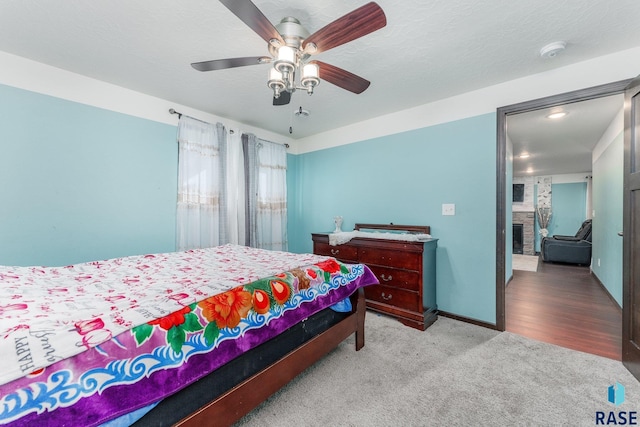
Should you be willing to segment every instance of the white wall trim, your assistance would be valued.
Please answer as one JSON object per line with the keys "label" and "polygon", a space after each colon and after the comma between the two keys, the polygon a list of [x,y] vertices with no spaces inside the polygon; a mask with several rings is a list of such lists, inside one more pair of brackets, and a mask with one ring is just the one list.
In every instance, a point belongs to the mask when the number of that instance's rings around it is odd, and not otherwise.
{"label": "white wall trim", "polygon": [[438,101],[375,118],[297,140],[297,150],[300,154],[426,127],[494,112],[497,108],[531,100],[627,79],[640,74],[640,47],[611,54],[537,74],[524,77]]}
{"label": "white wall trim", "polygon": [[0,51],[0,84],[18,88],[75,102],[171,125],[177,125],[179,116],[170,114],[168,110],[172,108],[184,114],[212,123],[221,122],[228,128],[239,129],[243,132],[253,133],[264,139],[284,144],[292,144],[293,139],[259,128],[243,124],[231,119],[217,116],[182,105],[68,71],[4,52]]}
{"label": "white wall trim", "polygon": [[630,78],[640,73],[640,46],[590,60],[541,73],[524,77],[438,101],[393,113],[296,140],[288,137],[161,99],[4,52],[0,52],[0,84],[6,85],[172,125],[177,124],[177,116],[168,114],[169,107],[186,114],[210,122],[220,121],[230,128],[238,128],[245,132],[251,132],[271,141],[290,144],[290,153],[299,154],[408,131],[494,112],[499,107]]}

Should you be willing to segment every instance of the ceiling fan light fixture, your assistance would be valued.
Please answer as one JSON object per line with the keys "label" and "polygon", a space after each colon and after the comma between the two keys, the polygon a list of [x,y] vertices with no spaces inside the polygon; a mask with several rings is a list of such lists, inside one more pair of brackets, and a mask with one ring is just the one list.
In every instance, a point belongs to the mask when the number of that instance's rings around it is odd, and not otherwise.
{"label": "ceiling fan light fixture", "polygon": [[313,94],[314,88],[320,83],[319,74],[319,66],[314,63],[310,63],[302,66],[302,76],[300,82],[302,86],[306,89],[309,95]]}
{"label": "ceiling fan light fixture", "polygon": [[274,93],[274,98],[279,98],[280,94],[285,87],[285,83],[283,79],[282,73],[272,67],[269,71],[268,87],[272,89]]}
{"label": "ceiling fan light fixture", "polygon": [[385,27],[387,23],[384,10],[373,0],[333,21],[311,34],[303,27],[298,19],[290,16],[283,18],[275,27],[251,0],[220,0],[220,2],[266,42],[270,57],[253,57],[231,58],[191,63],[192,67],[199,71],[211,71],[257,64],[272,63],[274,68],[269,73],[267,84],[274,94],[273,105],[288,105],[292,94],[297,90],[306,90],[309,94],[313,94],[314,88],[321,82],[319,78],[358,95],[368,88],[370,84],[368,80],[333,65],[313,60],[313,65],[309,65],[310,56],[345,44]]}
{"label": "ceiling fan light fixture", "polygon": [[277,58],[274,64],[274,68],[278,71],[285,75],[291,72],[295,69],[296,65],[296,50],[289,46],[281,46],[277,52]]}

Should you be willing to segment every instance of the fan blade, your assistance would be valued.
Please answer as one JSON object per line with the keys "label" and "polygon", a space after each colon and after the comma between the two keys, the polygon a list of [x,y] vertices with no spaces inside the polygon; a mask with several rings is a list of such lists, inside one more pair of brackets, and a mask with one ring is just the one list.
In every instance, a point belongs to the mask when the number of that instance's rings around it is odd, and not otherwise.
{"label": "fan blade", "polygon": [[199,71],[210,71],[231,68],[267,63],[271,61],[271,57],[260,56],[262,57],[251,57],[231,58],[199,62],[190,64],[193,68]]}
{"label": "fan blade", "polygon": [[308,53],[319,53],[359,38],[386,26],[386,17],[381,7],[374,2],[370,2],[336,20],[309,36],[303,43],[302,47],[303,49],[312,43],[316,46],[316,50]]}
{"label": "fan blade", "polygon": [[350,72],[335,66],[319,61],[311,61],[319,66],[319,78],[354,93],[359,94],[366,90],[371,83],[367,80]]}
{"label": "fan blade", "polygon": [[253,3],[249,0],[219,0],[225,6],[248,26],[265,40],[269,43],[273,39],[278,40],[282,45],[286,44],[275,27]]}
{"label": "fan blade", "polygon": [[273,105],[275,106],[286,105],[290,103],[291,97],[291,92],[286,91],[282,92],[281,92],[279,97],[277,98],[273,97]]}

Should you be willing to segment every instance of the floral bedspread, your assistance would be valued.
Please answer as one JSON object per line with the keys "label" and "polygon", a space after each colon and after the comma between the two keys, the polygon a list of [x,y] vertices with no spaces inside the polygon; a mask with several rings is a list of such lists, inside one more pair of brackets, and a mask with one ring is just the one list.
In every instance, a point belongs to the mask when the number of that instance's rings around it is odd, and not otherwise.
{"label": "floral bedspread", "polygon": [[234,245],[176,253],[137,256],[56,268],[0,267],[0,350],[4,360],[0,368],[0,423],[17,421],[21,424],[94,425],[157,401],[205,375],[240,354],[268,340],[299,321],[347,297],[359,287],[377,282],[372,273],[363,265],[346,265],[327,257],[261,250]]}

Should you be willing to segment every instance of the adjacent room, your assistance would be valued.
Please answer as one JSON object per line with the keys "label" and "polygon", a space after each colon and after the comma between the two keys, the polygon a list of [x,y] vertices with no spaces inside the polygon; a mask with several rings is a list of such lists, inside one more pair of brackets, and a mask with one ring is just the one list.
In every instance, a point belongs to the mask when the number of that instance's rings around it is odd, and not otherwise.
{"label": "adjacent room", "polygon": [[[640,3],[632,0],[617,2],[483,2],[246,0],[44,2],[25,0],[0,4],[0,327],[5,365],[0,370],[0,424],[109,426],[208,425],[547,425],[582,424],[636,410],[640,403],[638,326],[632,304],[640,276],[631,273],[640,260],[634,192],[640,183],[629,155],[635,146],[640,65]],[[562,108],[580,136],[547,132],[542,120]]]}
{"label": "adjacent room", "polygon": [[[507,123],[513,163],[511,218],[512,226],[512,273],[507,286],[507,330],[570,348],[621,360],[622,302],[622,240],[619,234],[622,229],[623,118],[622,113],[624,99],[620,94],[572,103],[510,116]],[[544,321],[534,318],[533,314],[544,313]]]}

